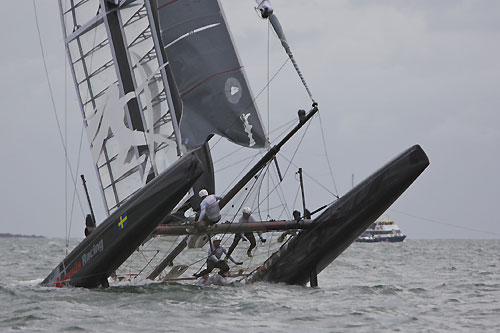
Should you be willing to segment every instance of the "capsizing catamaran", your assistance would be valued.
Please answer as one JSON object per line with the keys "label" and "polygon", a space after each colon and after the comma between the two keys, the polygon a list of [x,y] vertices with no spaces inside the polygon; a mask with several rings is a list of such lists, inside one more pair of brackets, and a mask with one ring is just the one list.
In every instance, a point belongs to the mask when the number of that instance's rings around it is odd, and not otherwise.
{"label": "capsizing catamaran", "polygon": [[[277,156],[281,149],[319,110],[296,62],[279,21],[269,1],[256,1],[259,15],[271,24],[313,103],[308,112],[300,110],[296,125],[274,145],[270,145],[220,4],[218,0],[60,0],[59,4],[66,48],[104,204],[108,217],[65,258],[41,284],[59,287],[68,285],[86,287],[108,286],[108,277],[114,274],[133,252],[150,239],[163,235],[179,236],[174,248],[147,274],[147,278],[154,280],[184,252],[204,246],[209,235],[277,231],[289,234],[288,240],[267,259],[243,274],[247,282],[265,281],[317,286],[317,275],[339,255],[401,195],[430,163],[419,145],[411,147],[337,200],[312,212],[307,211],[303,195],[303,213],[298,212],[289,220],[270,219],[253,223],[219,223],[203,231],[189,226],[200,206],[199,190],[207,189],[209,193],[215,193],[215,177],[209,140],[215,135],[225,138],[236,145],[265,151],[258,162],[250,166],[224,195],[218,206],[232,211],[233,219],[243,206],[248,204],[248,194],[256,188],[255,183],[263,180],[262,172],[273,163],[279,173]],[[167,276],[181,277],[188,265],[176,265]]]}

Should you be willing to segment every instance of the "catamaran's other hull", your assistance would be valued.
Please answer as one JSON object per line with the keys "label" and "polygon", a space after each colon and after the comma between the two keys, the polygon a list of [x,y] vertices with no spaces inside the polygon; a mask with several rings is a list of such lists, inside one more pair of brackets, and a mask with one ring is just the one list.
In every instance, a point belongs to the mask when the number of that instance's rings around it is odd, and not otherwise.
{"label": "catamaran's other hull", "polygon": [[61,287],[67,285],[92,288],[101,285],[107,286],[107,279],[141,244],[161,221],[178,203],[187,192],[202,172],[200,161],[193,153],[182,158],[136,193],[103,222],[68,255],[51,273],[42,283],[42,285]]}
{"label": "catamaran's other hull", "polygon": [[313,221],[317,226],[310,230],[302,232],[280,248],[280,250],[271,256],[247,281],[251,282],[263,281],[301,285],[305,285],[309,280],[326,267],[350,245],[367,228],[404,192],[429,164],[429,160],[420,146],[416,145],[407,150],[355,187],[344,196],[338,200],[317,218]]}

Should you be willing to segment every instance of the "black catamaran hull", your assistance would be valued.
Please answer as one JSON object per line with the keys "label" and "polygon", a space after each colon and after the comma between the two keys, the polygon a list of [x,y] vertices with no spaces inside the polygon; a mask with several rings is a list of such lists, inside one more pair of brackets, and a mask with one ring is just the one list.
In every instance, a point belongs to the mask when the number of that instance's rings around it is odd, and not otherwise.
{"label": "black catamaran hull", "polygon": [[43,281],[42,285],[61,287],[67,285],[92,288],[107,284],[107,279],[141,244],[161,221],[178,203],[187,192],[202,172],[201,164],[195,154],[189,154],[181,159],[135,194],[102,223],[67,256]]}
{"label": "black catamaran hull", "polygon": [[291,240],[265,262],[263,266],[249,278],[249,282],[266,281],[271,282],[304,285],[326,267],[350,245],[369,226],[407,189],[429,164],[429,160],[420,146],[415,145],[397,157],[354,188],[336,202],[312,222],[317,226],[310,230],[302,232]]}

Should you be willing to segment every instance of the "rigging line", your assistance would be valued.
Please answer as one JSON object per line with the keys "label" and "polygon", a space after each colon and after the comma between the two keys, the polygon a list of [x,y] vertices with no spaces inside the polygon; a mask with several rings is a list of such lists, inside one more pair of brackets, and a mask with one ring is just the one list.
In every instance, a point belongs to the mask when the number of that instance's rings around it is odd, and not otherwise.
{"label": "rigging line", "polygon": [[[313,178],[313,177],[303,170],[303,174],[305,174],[310,179],[324,189],[329,193],[333,195],[335,198],[339,199],[339,197],[338,195],[334,193],[320,182]],[[280,156],[289,162],[294,166],[298,168],[298,166],[292,161],[282,154],[280,154]]]}
{"label": "rigging line", "polygon": [[255,102],[259,97],[267,88],[270,84],[276,77],[281,71],[290,59],[288,57],[276,72],[266,84],[254,98],[251,102]]}
{"label": "rigging line", "polygon": [[[271,81],[270,80],[270,24],[268,20],[267,44],[267,82]],[[268,132],[267,135],[269,139],[270,121],[270,87],[268,84],[267,89],[267,128]]]}
{"label": "rigging line", "polygon": [[301,138],[293,154],[289,164],[285,171],[283,175],[283,179],[285,177],[292,163],[293,159],[294,159],[297,152],[300,147],[305,136],[312,122],[308,122],[306,129],[305,129]]}
{"label": "rigging line", "polygon": [[[278,188],[277,194],[281,204],[270,208],[270,210],[273,210],[281,207],[282,208],[277,218],[277,221],[281,219],[283,215],[284,212],[288,219],[289,217],[290,219],[290,214],[287,201],[283,191],[283,188],[281,183],[278,178],[277,180],[277,184],[275,183],[274,178],[270,177],[272,181],[274,186]],[[274,174],[270,173],[271,176]],[[271,233],[274,234],[274,231]]]}
{"label": "rigging line", "polygon": [[[47,82],[53,109],[57,124],[59,136],[64,150],[66,162],[71,174],[73,179],[72,179],[76,188],[76,180],[73,176],[73,173],[69,159],[67,149],[61,129],[61,125],[57,113],[52,87],[50,81],[49,75],[46,62],[46,59],[43,47],[40,29],[38,17],[35,0],[33,0],[33,4],[35,20],[38,36],[41,53]],[[78,194],[78,198],[83,214],[83,207],[79,196]]]}
{"label": "rigging line", "polygon": [[[260,220],[263,220],[261,215],[259,201],[260,203],[260,194],[261,192],[259,188],[258,193],[258,194],[256,197],[257,203],[257,207]],[[271,237],[269,237],[269,241],[266,246],[263,247],[267,248],[267,255],[269,255],[270,250],[271,252],[272,243],[271,245],[271,240],[274,234],[274,230],[272,233],[271,231]],[[268,163],[267,169],[266,172],[269,172],[269,170],[271,163]],[[268,209],[268,218],[269,216],[269,207]],[[261,185],[262,187],[262,183],[261,181]],[[274,209],[274,208],[275,207],[271,208]],[[286,207],[286,202],[285,205]],[[281,215],[280,216],[281,218]]]}
{"label": "rigging line", "polygon": [[[179,238],[183,238],[186,236],[178,236],[174,239],[176,240],[170,242],[170,246],[166,252],[168,256],[171,253],[174,247],[174,245],[177,246],[180,244],[179,239]],[[149,244],[153,242],[156,238],[161,236],[152,236],[152,239],[147,241],[144,245],[145,246],[149,246]],[[173,260],[170,261],[173,263]],[[167,258],[165,257],[164,257],[165,259]],[[158,266],[158,264],[155,265]],[[164,260],[163,258],[162,261]]]}
{"label": "rigging line", "polygon": [[327,149],[325,136],[320,112],[318,112],[320,126],[323,144],[324,149],[330,173],[330,174],[335,191],[338,193],[338,189],[337,189],[333,174],[333,172],[330,161]]}
{"label": "rigging line", "polygon": [[[283,208],[278,218],[278,220],[282,216],[284,211],[285,211],[288,218],[290,218],[290,214],[288,204],[287,204],[285,195],[284,195],[280,180],[276,180],[272,177],[272,173],[269,170],[271,163],[269,163],[266,172],[271,176],[271,180],[273,184],[273,188],[270,192],[268,191],[267,195],[262,201],[262,203],[259,199],[257,203],[258,208],[265,200],[269,200],[270,195],[276,191],[278,197],[281,203],[281,205],[270,208],[268,206],[268,213],[267,218],[271,218],[270,214],[269,213],[270,209],[274,209],[276,208],[283,207]],[[259,193],[258,198],[260,198],[260,190],[259,188]],[[280,196],[280,192],[281,190],[281,194]],[[260,215],[261,221],[262,219]]]}
{"label": "rigging line", "polygon": [[[285,133],[292,127],[291,125],[297,121],[296,117],[294,117],[294,118],[278,127],[269,133],[270,134],[276,132],[281,129],[285,127],[287,127],[284,131],[279,134],[278,137],[280,137]],[[216,164],[229,157],[244,149],[248,148],[249,147],[242,146],[237,149],[227,154],[212,163]],[[222,138],[221,136],[220,139]]]}
{"label": "rigging line", "polygon": [[286,128],[286,129],[281,132],[277,137],[281,137],[286,133],[295,125],[297,121],[297,117],[295,115],[292,119],[271,131],[269,134],[273,134],[279,130]]}
{"label": "rigging line", "polygon": [[[208,256],[204,255],[206,256],[201,259],[199,259],[195,261],[190,264],[186,265],[189,267],[191,267],[195,265],[196,264],[197,264],[202,261],[206,261],[208,257]],[[197,273],[203,268],[204,264],[197,270]]]}
{"label": "rigging line", "polygon": [[254,155],[252,155],[243,159],[241,159],[238,161],[231,164],[225,166],[221,168],[218,168],[217,173],[221,171],[239,164],[249,160],[252,159],[254,159],[258,154]]}
{"label": "rigging line", "polygon": [[[66,162],[65,165],[65,215],[66,249],[66,255],[68,255],[69,249],[68,225],[68,168]],[[64,67],[64,99],[65,121],[65,127],[64,134],[65,132],[65,137],[64,141],[66,146],[68,145],[67,132],[67,104],[67,61],[64,61],[65,66]],[[63,25],[66,26],[65,18],[62,14],[63,20]],[[64,54],[63,59],[65,59],[66,54],[66,50],[64,47]]]}
{"label": "rigging line", "polygon": [[[284,206],[283,209],[278,218],[280,218],[285,210],[287,217],[290,217],[290,213],[288,205],[286,200],[286,196],[285,196],[283,191],[282,182],[278,179],[276,179],[276,183],[274,182],[274,178],[271,178],[272,182],[273,180],[273,185],[277,186],[278,188],[278,196],[280,199],[280,200]],[[280,191],[281,193],[281,198],[280,195]]]}
{"label": "rigging line", "polygon": [[[267,43],[267,80],[269,83],[270,69],[270,33],[271,27],[269,19],[268,21]],[[270,116],[270,85],[268,85],[267,88],[267,122],[268,134],[267,136],[269,141]],[[268,164],[268,170],[266,171],[267,177],[267,190],[268,194],[267,207],[267,216],[270,217],[269,205],[269,190],[270,186],[269,181],[269,172],[268,174],[270,164]]]}
{"label": "rigging line", "polygon": [[[154,259],[160,252],[158,249],[155,254],[153,256],[146,264],[137,274],[134,278],[134,279],[138,277],[147,267],[149,267],[150,264]],[[141,251],[142,256],[143,254],[144,259],[146,259],[147,261],[147,259]]]}
{"label": "rigging line", "polygon": [[[263,170],[262,168],[258,174],[257,178],[253,178],[256,180],[254,180],[252,185],[245,196],[236,212],[233,217],[231,223],[231,225],[234,221],[239,212],[248,199],[253,190],[255,186],[258,182],[262,185],[261,176],[263,172]],[[225,235],[227,232],[224,233],[224,234]]]}
{"label": "rigging line", "polygon": [[[69,231],[67,236],[69,240],[69,235],[71,234],[72,220],[74,210],[75,196],[77,195],[77,191],[76,182],[74,185],[74,189],[73,193],[71,210],[70,219]],[[76,171],[76,175],[78,174],[80,163],[81,152],[83,139],[83,134],[84,128],[83,126],[81,127],[80,140],[78,155],[78,158]],[[80,205],[82,209],[82,214],[85,218],[85,214],[84,212],[80,202]],[[96,223],[96,221],[93,222]]]}
{"label": "rigging line", "polygon": [[[279,182],[277,186],[276,184],[274,187],[263,200],[263,201],[259,203],[260,204],[258,205],[263,204],[264,201],[267,200],[268,197],[273,193],[275,192],[273,191],[277,191],[277,190],[280,185]],[[273,183],[274,185],[274,182]]]}
{"label": "rigging line", "polygon": [[215,164],[216,164],[227,158],[240,151],[247,147],[242,146],[237,149],[225,155],[217,160],[212,163]]}
{"label": "rigging line", "polygon": [[[278,216],[278,220],[282,218],[282,217],[285,212],[288,216],[289,212],[287,205],[282,205],[282,209],[279,215]],[[276,207],[274,208],[278,208],[280,207]]]}
{"label": "rigging line", "polygon": [[[85,125],[85,120],[83,120],[81,126],[80,140],[79,144],[78,157],[77,163],[76,172],[74,176],[76,177],[78,176],[81,159],[81,153],[83,141],[83,136]],[[75,181],[73,188],[73,193],[70,220],[69,232],[67,236],[68,240],[71,233],[72,221],[73,216],[74,208],[75,195],[78,195],[76,183]],[[92,52],[90,60],[90,71],[92,71],[93,67],[94,52]],[[96,44],[97,28],[94,29],[93,48],[94,48]],[[85,214],[81,202],[80,201],[80,206],[82,211],[82,215],[84,218]],[[90,93],[89,88],[86,92],[86,101]],[[66,90],[66,84],[65,86],[65,92]],[[95,220],[94,223],[98,223]],[[79,202],[80,200],[78,196]]]}
{"label": "rigging line", "polygon": [[294,200],[293,207],[296,207],[296,203],[298,196],[298,195],[300,191],[300,186],[299,184]]}
{"label": "rigging line", "polygon": [[[236,212],[233,216],[229,224],[230,225],[232,225],[234,222],[236,218],[236,217],[241,210],[244,204],[245,204],[253,190],[253,189],[259,180],[263,170],[262,169],[259,173],[258,177],[255,180],[242,201]],[[224,238],[228,232],[227,231],[223,233],[222,239],[224,239]]]}
{"label": "rigging line", "polygon": [[450,223],[442,222],[432,219],[418,216],[407,213],[390,208],[389,210],[393,212],[397,213],[411,217],[421,220],[433,223],[450,226],[459,229],[487,234],[500,235],[500,233],[496,233],[491,231],[487,231],[466,227],[464,227],[456,225]]}
{"label": "rigging line", "polygon": [[260,221],[263,221],[259,203],[260,194],[261,192],[262,182],[261,182],[257,191],[257,196],[256,194],[253,200],[251,208],[252,207],[256,207],[256,214],[257,214]]}
{"label": "rigging line", "polygon": [[137,266],[141,263],[138,263],[136,266],[135,262],[139,262],[139,259],[140,261],[139,255],[131,255],[129,259],[126,260],[124,264],[122,264],[121,268],[125,267],[130,272],[132,272],[132,269],[136,271],[139,270],[140,272],[136,274],[136,277],[140,275],[142,272],[150,263],[160,252],[160,250],[158,249],[148,249],[148,247],[152,246],[153,242],[149,242],[145,244],[143,244],[141,249],[137,249],[137,251],[142,257],[145,261],[149,261],[148,260],[144,253],[147,252],[155,252],[152,259],[141,269],[138,268],[141,266]]}
{"label": "rigging line", "polygon": [[[257,192],[256,201],[257,199],[257,209],[259,217],[259,218],[262,222],[262,215],[260,207],[260,195],[262,187],[263,181],[261,181],[258,189]],[[270,165],[270,163],[268,163],[266,167],[266,171],[263,171],[265,175],[267,173]],[[269,214],[268,215],[269,217]]]}
{"label": "rigging line", "polygon": [[[261,186],[257,191],[258,191],[258,193],[254,200],[252,204],[252,207],[257,207],[257,208],[259,212],[259,217],[262,221],[263,220],[261,214],[260,215],[259,204],[260,200],[258,199],[260,198]],[[282,194],[283,197],[278,198],[280,199],[281,204],[268,208],[270,209],[268,210],[272,210],[283,207],[287,208],[287,204],[285,200],[283,199],[285,194]],[[273,185],[275,185],[274,183],[274,179],[272,178],[271,178],[273,181]],[[278,219],[281,218],[281,214],[278,218]],[[279,196],[279,192],[278,195]]]}
{"label": "rigging line", "polygon": [[[224,190],[222,193],[224,193],[230,189],[236,182],[238,182],[241,177],[242,174],[245,173],[245,169],[243,167],[242,169],[238,175],[235,178],[232,183],[228,184],[228,185]],[[254,155],[252,160],[250,160],[249,165],[252,164],[253,160],[257,157],[258,157],[259,153],[255,154],[257,155]]]}
{"label": "rigging line", "polygon": [[[244,173],[245,169],[242,169],[238,175],[236,177],[234,181],[233,179],[233,183],[231,183],[226,187],[222,193],[226,192],[234,183],[236,181],[239,179],[240,179],[241,175]],[[262,151],[257,152],[253,157],[255,158],[260,154],[262,156],[263,156]],[[252,159],[249,164],[250,165],[253,160],[254,159]],[[288,130],[286,130],[282,133],[284,133]],[[217,172],[220,171],[219,169]],[[283,127],[282,125],[281,127]]]}
{"label": "rigging line", "polygon": [[[281,71],[286,64],[290,59],[288,57],[285,61],[273,76],[266,84],[258,94],[253,98],[251,103],[249,104],[253,104],[260,96]],[[221,136],[215,143],[213,146],[214,147],[221,141],[223,137]]]}

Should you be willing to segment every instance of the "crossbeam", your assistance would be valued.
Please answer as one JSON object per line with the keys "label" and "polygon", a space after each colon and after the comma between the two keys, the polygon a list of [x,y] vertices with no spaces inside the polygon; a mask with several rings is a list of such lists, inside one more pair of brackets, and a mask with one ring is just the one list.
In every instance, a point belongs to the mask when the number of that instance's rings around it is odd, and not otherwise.
{"label": "crossbeam", "polygon": [[256,232],[262,232],[277,231],[310,229],[312,226],[312,220],[302,220],[298,221],[292,220],[285,220],[281,221],[265,221],[245,223],[223,223],[214,225],[205,229],[195,227],[191,225],[169,225],[156,227],[154,234],[157,235],[173,235],[171,236],[188,235],[217,234],[233,233]]}

